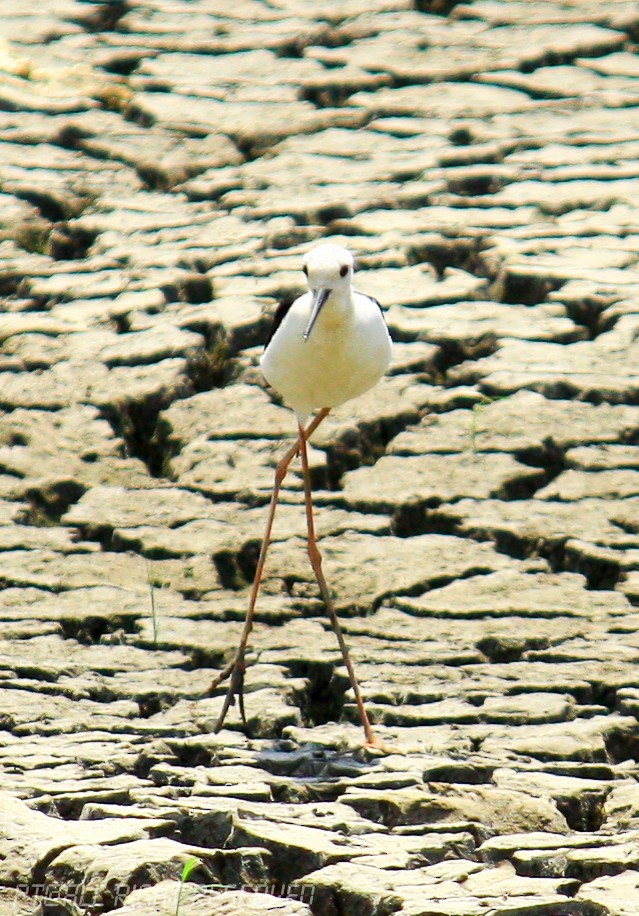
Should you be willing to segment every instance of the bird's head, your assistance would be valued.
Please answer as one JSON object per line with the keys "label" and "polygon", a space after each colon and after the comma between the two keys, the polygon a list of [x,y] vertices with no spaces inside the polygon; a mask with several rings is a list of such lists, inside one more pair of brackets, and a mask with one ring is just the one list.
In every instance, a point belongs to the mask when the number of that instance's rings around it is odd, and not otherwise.
{"label": "bird's head", "polygon": [[303,263],[303,270],[308,280],[309,290],[312,296],[311,315],[303,337],[307,340],[324,305],[332,292],[344,291],[351,288],[354,264],[353,257],[348,250],[338,245],[326,243],[315,247],[305,255]]}

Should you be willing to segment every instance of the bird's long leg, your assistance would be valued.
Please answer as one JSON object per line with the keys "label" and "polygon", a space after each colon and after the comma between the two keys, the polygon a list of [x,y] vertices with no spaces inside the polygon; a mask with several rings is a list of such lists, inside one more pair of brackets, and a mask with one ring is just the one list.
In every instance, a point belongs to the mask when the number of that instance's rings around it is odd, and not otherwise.
{"label": "bird's long leg", "polygon": [[344,662],[348,672],[356,703],[361,723],[363,727],[367,744],[376,747],[380,747],[371,725],[364,704],[352,661],[322,569],[322,559],[317,544],[314,525],[311,486],[307,449],[307,434],[299,424],[299,440],[304,482],[305,502],[308,539],[308,552],[311,564],[319,586],[321,596],[329,615],[332,627],[337,638]]}
{"label": "bird's long leg", "polygon": [[223,725],[227,714],[235,696],[238,697],[239,707],[243,722],[246,724],[243,700],[243,681],[245,666],[245,657],[248,640],[253,626],[254,612],[260,586],[281,486],[291,462],[300,450],[301,444],[307,440],[329,413],[329,408],[322,408],[303,431],[301,425],[302,437],[297,439],[294,445],[289,448],[276,467],[273,488],[266,525],[250,595],[246,617],[239,644],[234,658],[217,676],[212,682],[209,692],[211,693],[230,676],[230,683],[221,712],[214,728],[214,732],[219,732]]}

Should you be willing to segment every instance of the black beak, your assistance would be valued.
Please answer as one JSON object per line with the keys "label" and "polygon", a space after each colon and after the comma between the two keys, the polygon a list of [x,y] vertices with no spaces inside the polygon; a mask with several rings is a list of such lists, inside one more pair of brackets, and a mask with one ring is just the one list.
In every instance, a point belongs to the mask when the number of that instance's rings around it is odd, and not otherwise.
{"label": "black beak", "polygon": [[312,292],[312,306],[310,319],[303,335],[304,340],[308,340],[322,308],[330,295],[331,289],[321,288]]}

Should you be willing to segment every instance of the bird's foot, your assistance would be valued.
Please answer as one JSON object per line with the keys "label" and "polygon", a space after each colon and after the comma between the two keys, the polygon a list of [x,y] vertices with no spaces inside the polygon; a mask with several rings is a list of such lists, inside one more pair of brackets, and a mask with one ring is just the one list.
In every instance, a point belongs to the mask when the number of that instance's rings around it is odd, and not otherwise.
{"label": "bird's foot", "polygon": [[398,753],[398,750],[391,745],[389,745],[374,734],[367,735],[362,747],[374,756],[390,755],[393,754]]}
{"label": "bird's foot", "polygon": [[230,682],[219,717],[213,729],[214,733],[218,733],[222,728],[231,705],[234,705],[237,697],[239,711],[245,730],[248,729],[244,703],[244,680],[245,666],[243,658],[236,658],[233,664],[224,669],[212,683],[211,690],[225,679],[230,676]]}
{"label": "bird's foot", "polygon": [[213,696],[219,685],[229,678],[233,671],[236,662],[232,662],[219,672],[217,676],[213,678],[208,690],[208,696]]}

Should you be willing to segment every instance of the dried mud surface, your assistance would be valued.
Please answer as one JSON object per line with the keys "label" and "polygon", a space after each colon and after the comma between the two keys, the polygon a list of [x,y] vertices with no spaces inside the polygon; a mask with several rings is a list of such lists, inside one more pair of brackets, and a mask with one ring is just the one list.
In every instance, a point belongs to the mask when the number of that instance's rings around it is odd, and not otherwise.
{"label": "dried mud surface", "polygon": [[[31,5],[0,0],[0,372],[0,910],[17,916],[289,914],[325,916],[634,916],[639,912],[639,85],[637,4],[588,0],[387,0],[304,3],[299,0],[53,2]],[[315,436],[312,460],[324,563],[385,754],[365,751],[344,670],[306,558],[300,472],[288,477],[267,569],[246,681],[249,736],[234,709],[222,733],[212,731],[224,694],[208,687],[237,642],[258,551],[275,461],[294,430],[293,417],[262,384],[256,365],[274,307],[301,290],[300,258],[311,244],[328,237],[349,246],[359,258],[358,287],[381,300],[396,344],[392,371],[372,393],[336,411]]]}

